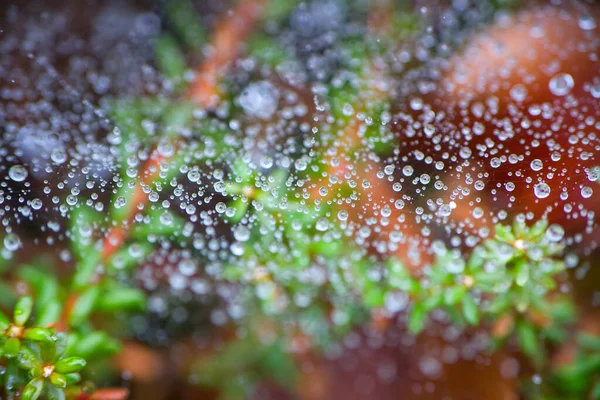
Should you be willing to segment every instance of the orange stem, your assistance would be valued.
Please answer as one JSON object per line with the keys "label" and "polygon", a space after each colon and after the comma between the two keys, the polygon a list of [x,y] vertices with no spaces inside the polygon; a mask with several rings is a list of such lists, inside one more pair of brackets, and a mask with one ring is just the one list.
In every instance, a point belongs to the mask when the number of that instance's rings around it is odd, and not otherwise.
{"label": "orange stem", "polygon": [[265,0],[247,0],[241,2],[226,16],[218,23],[214,34],[210,53],[200,68],[190,90],[189,97],[200,106],[207,107],[214,107],[220,97],[218,82],[225,69],[237,56],[241,44],[245,38],[252,30],[255,23],[261,15],[261,10]]}

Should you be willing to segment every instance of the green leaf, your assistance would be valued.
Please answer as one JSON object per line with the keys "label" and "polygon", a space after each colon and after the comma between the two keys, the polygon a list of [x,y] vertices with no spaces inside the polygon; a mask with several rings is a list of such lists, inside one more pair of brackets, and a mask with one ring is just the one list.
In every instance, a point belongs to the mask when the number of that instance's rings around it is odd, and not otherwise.
{"label": "green leaf", "polygon": [[3,331],[7,329],[10,325],[10,321],[7,316],[0,311],[0,331]]}
{"label": "green leaf", "polygon": [[71,247],[76,259],[80,261],[88,257],[90,252],[93,250],[94,243],[93,232],[96,227],[97,222],[102,220],[103,214],[88,206],[80,205],[72,210],[69,216],[69,228]]}
{"label": "green leaf", "polygon": [[419,333],[424,329],[427,318],[427,312],[423,303],[420,302],[415,304],[412,310],[411,310],[408,322],[408,328],[411,333],[415,335]]}
{"label": "green leaf", "polygon": [[363,296],[363,303],[367,308],[371,309],[383,306],[384,302],[384,297],[385,293],[381,288],[374,285],[370,285],[369,289],[365,289],[365,292]]}
{"label": "green leaf", "polygon": [[19,367],[17,361],[13,358],[6,361],[6,368],[1,381],[4,385],[4,388],[9,395],[13,395],[27,383],[23,377],[22,371]]}
{"label": "green leaf", "polygon": [[281,65],[287,60],[291,60],[294,56],[287,49],[279,44],[275,38],[265,35],[255,35],[248,41],[247,48],[248,53],[257,59],[259,63],[270,66],[271,68],[275,68]]}
{"label": "green leaf", "polygon": [[526,236],[528,240],[535,240],[539,238],[543,235],[544,235],[546,230],[548,226],[548,222],[544,219],[539,219],[541,220],[536,221],[534,225],[529,229]]}
{"label": "green leaf", "polygon": [[[13,307],[16,302],[18,298],[12,285],[2,279],[0,282],[0,306],[7,308],[7,309]],[[1,254],[0,257],[1,260]]]}
{"label": "green leaf", "polygon": [[523,353],[532,359],[538,359],[540,353],[537,334],[533,325],[527,322],[521,321],[517,326],[517,335],[521,349],[522,349]]}
{"label": "green leaf", "polygon": [[100,251],[95,249],[91,249],[86,255],[84,259],[77,263],[75,274],[73,278],[73,284],[76,289],[80,289],[86,286],[90,281],[99,263],[100,263],[101,255]]}
{"label": "green leaf", "polygon": [[593,400],[600,400],[600,381],[597,381],[594,385],[590,393],[590,398]]}
{"label": "green leaf", "polygon": [[230,206],[235,209],[235,212],[233,216],[226,219],[232,223],[238,223],[246,214],[248,210],[249,205],[249,201],[247,200],[245,201],[240,197],[231,204]]}
{"label": "green leaf", "polygon": [[105,292],[99,299],[96,304],[95,309],[105,312],[126,311],[124,310],[135,311],[144,311],[146,304],[146,296],[141,290],[132,288],[116,287],[118,288],[112,288]]}
{"label": "green leaf", "polygon": [[57,299],[50,300],[42,306],[36,316],[36,325],[41,326],[48,326],[57,322],[61,316],[62,310],[62,306],[61,302]]}
{"label": "green leaf", "polygon": [[17,360],[20,367],[24,369],[29,370],[37,366],[41,366],[42,361],[39,358],[31,349],[26,346],[22,346],[18,354]]}
{"label": "green leaf", "polygon": [[163,132],[164,137],[177,138],[181,137],[183,129],[189,126],[193,119],[194,104],[182,101],[176,103],[174,102],[169,104],[165,109],[162,116],[162,121],[165,127],[164,134]]}
{"label": "green leaf", "polygon": [[598,336],[583,332],[578,334],[578,342],[580,346],[588,350],[600,352],[600,337]]}
{"label": "green leaf", "polygon": [[69,318],[69,322],[71,326],[76,327],[82,324],[86,320],[93,309],[100,293],[100,289],[96,286],[92,286],[82,293],[77,300],[71,311]]}
{"label": "green leaf", "polygon": [[67,378],[63,375],[59,373],[55,372],[50,375],[50,381],[52,385],[58,388],[65,388],[67,385]]}
{"label": "green leaf", "polygon": [[450,287],[445,291],[444,296],[444,303],[448,306],[452,306],[458,303],[462,300],[465,295],[466,291],[466,287],[460,285]]}
{"label": "green leaf", "polygon": [[265,21],[273,22],[275,21],[279,22],[290,15],[300,2],[299,0],[268,0],[264,6],[263,17]]}
{"label": "green leaf", "polygon": [[132,269],[141,263],[152,251],[153,247],[150,243],[136,242],[118,251],[111,259],[109,263],[108,268],[113,271],[119,271],[123,270],[127,271]]}
{"label": "green leaf", "polygon": [[27,322],[31,314],[33,306],[33,298],[30,296],[24,296],[19,299],[15,307],[14,312],[14,320],[17,325],[22,326]]}
{"label": "green leaf", "polygon": [[36,311],[48,302],[57,298],[58,296],[58,287],[59,287],[57,279],[49,272],[30,265],[26,265],[19,268],[18,274],[19,278],[29,283],[34,289],[36,301]]}
{"label": "green leaf", "polygon": [[529,280],[530,270],[528,262],[524,260],[520,260],[515,267],[514,271],[515,279],[515,283],[519,286],[525,286]]}
{"label": "green leaf", "polygon": [[68,357],[58,361],[55,365],[55,370],[62,374],[67,374],[81,371],[85,367],[86,363],[85,359],[78,357]]}
{"label": "green leaf", "polygon": [[21,395],[21,400],[34,400],[38,399],[42,391],[44,383],[44,379],[42,377],[38,377],[31,380],[24,389]]}
{"label": "green leaf", "polygon": [[52,385],[48,385],[47,388],[47,392],[48,400],[65,400],[65,394],[63,390]]}
{"label": "green leaf", "polygon": [[171,0],[166,3],[165,9],[170,28],[181,38],[186,45],[197,52],[202,51],[203,45],[207,42],[208,35],[205,29],[200,22],[200,18],[189,0]]}
{"label": "green leaf", "polygon": [[4,357],[9,358],[13,358],[17,356],[19,352],[21,345],[21,341],[17,338],[10,338],[8,339],[7,339],[4,345]]}
{"label": "green leaf", "polygon": [[555,382],[555,386],[559,388],[561,392],[573,394],[582,394],[588,386],[588,377],[584,371],[580,370],[576,364],[574,365],[568,365],[560,368],[553,376]]}
{"label": "green leaf", "polygon": [[55,334],[57,338],[56,343],[56,353],[57,357],[61,357],[66,351],[69,344],[69,341],[70,337],[67,333],[63,332],[59,332]]}
{"label": "green leaf", "polygon": [[[130,236],[140,241],[147,240],[148,236],[152,235],[166,237],[175,237],[180,235],[186,222],[184,218],[169,210],[165,210],[161,207],[154,209],[148,210],[147,215],[150,220],[149,223],[140,224],[136,224],[131,231]],[[170,222],[166,223],[163,223],[165,220]]]}
{"label": "green leaf", "polygon": [[40,342],[39,344],[41,355],[42,360],[47,363],[49,363],[53,362],[56,358],[57,353],[56,342]]}
{"label": "green leaf", "polygon": [[87,360],[91,360],[115,354],[119,351],[121,347],[119,341],[109,336],[106,332],[99,331],[95,331],[82,336],[77,340],[75,342],[69,352],[70,355],[77,355]]}
{"label": "green leaf", "polygon": [[54,333],[52,329],[46,328],[30,328],[25,331],[24,337],[29,340],[47,342],[54,341]]}
{"label": "green leaf", "polygon": [[462,311],[465,318],[468,324],[473,325],[477,325],[479,322],[479,311],[477,306],[471,293],[467,293],[463,296],[462,303]]}
{"label": "green leaf", "polygon": [[163,34],[156,41],[154,46],[155,56],[159,71],[166,77],[171,80],[176,84],[181,84],[186,70],[186,61],[183,53],[179,47],[176,40],[171,35]]}
{"label": "green leaf", "polygon": [[68,385],[72,385],[77,383],[81,381],[81,375],[78,373],[72,373],[64,375],[66,376],[67,382]]}
{"label": "green leaf", "polygon": [[510,226],[505,226],[501,224],[498,224],[494,227],[495,231],[495,235],[497,239],[502,241],[511,243],[515,241],[516,239],[514,235],[511,231]]}

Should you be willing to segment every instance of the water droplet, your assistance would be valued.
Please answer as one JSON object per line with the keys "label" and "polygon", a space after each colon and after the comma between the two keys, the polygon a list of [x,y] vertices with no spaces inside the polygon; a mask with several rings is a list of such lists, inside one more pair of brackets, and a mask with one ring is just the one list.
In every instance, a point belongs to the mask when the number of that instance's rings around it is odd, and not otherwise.
{"label": "water droplet", "polygon": [[179,263],[178,268],[180,273],[185,276],[191,276],[195,274],[197,269],[196,263],[193,260],[189,259],[184,259]]}
{"label": "water droplet", "polygon": [[252,83],[246,87],[239,98],[239,103],[242,108],[248,114],[263,119],[268,119],[276,112],[278,105],[280,95],[279,90],[268,81],[257,82]]}
{"label": "water droplet", "polygon": [[531,162],[530,166],[533,171],[540,171],[543,167],[543,162],[539,159],[535,159]]}
{"label": "water droplet", "polygon": [[593,194],[593,190],[591,187],[587,186],[583,186],[581,189],[581,196],[584,198],[590,198]]}
{"label": "water droplet", "polygon": [[561,225],[556,224],[552,224],[547,228],[546,232],[546,236],[550,241],[554,242],[558,242],[563,239],[565,232]]}
{"label": "water droplet", "polygon": [[50,156],[52,161],[57,164],[62,164],[67,160],[67,156],[66,152],[62,149],[61,148],[57,148],[52,151],[51,156]]}
{"label": "water droplet", "polygon": [[21,165],[13,165],[9,170],[9,178],[16,182],[22,182],[27,178],[28,174],[28,172],[26,168]]}
{"label": "water droplet", "polygon": [[163,212],[160,217],[160,221],[163,225],[170,226],[173,222],[173,216],[172,214],[168,212]]}
{"label": "water droplet", "polygon": [[34,210],[38,210],[42,208],[43,204],[41,200],[38,198],[34,198],[36,199],[32,199],[30,204],[31,206]]}
{"label": "water droplet", "polygon": [[395,291],[394,292],[390,292],[385,295],[384,302],[385,309],[390,312],[395,313],[399,312],[403,310],[408,306],[409,300],[408,296],[405,292]]}
{"label": "water droplet", "polygon": [[583,30],[591,30],[595,29],[597,25],[595,19],[590,15],[589,15],[584,14],[579,17],[578,23],[579,27]]}
{"label": "water droplet", "polygon": [[316,226],[315,226],[318,231],[323,231],[321,232],[327,231],[329,227],[329,223],[327,219],[326,218],[322,218],[317,221]]}
{"label": "water droplet", "polygon": [[200,172],[197,170],[190,170],[187,175],[188,180],[192,182],[197,182],[200,178]]}
{"label": "water droplet", "polygon": [[21,246],[21,242],[19,237],[16,234],[12,233],[5,236],[3,241],[4,243],[5,248],[10,251],[15,251]]}
{"label": "water droplet", "polygon": [[272,167],[273,165],[273,158],[267,155],[266,155],[261,158],[260,163],[261,168],[268,169]]}
{"label": "water droplet", "polygon": [[564,73],[560,73],[551,78],[549,85],[550,90],[554,95],[559,96],[564,96],[568,94],[574,86],[574,82],[573,78],[570,74]]}
{"label": "water droplet", "polygon": [[520,102],[524,101],[528,93],[526,86],[522,84],[517,84],[512,87],[510,91],[510,95],[512,99],[518,102]]}
{"label": "water droplet", "polygon": [[541,182],[543,183],[539,183],[534,186],[534,193],[536,197],[540,199],[547,198],[549,195],[551,191],[550,187],[548,184]]}
{"label": "water droplet", "polygon": [[242,225],[238,225],[233,231],[234,238],[238,241],[240,242],[244,242],[250,239],[250,231],[246,226]]}

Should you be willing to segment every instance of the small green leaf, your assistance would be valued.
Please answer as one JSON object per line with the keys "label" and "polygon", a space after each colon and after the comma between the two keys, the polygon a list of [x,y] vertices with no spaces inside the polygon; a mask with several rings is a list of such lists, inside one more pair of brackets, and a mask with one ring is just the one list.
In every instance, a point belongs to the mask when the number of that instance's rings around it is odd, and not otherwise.
{"label": "small green leaf", "polygon": [[20,367],[27,370],[30,370],[35,367],[41,365],[41,361],[37,355],[29,348],[26,346],[22,346],[18,354],[18,358],[17,360]]}
{"label": "small green leaf", "polygon": [[594,385],[590,393],[590,398],[593,400],[600,400],[600,381],[597,381]]}
{"label": "small green leaf", "polygon": [[48,326],[57,322],[60,317],[62,310],[62,306],[61,302],[57,299],[51,299],[41,307],[39,311],[36,315],[36,325],[41,326]]}
{"label": "small green leaf", "polygon": [[462,300],[465,295],[466,291],[465,287],[461,285],[456,285],[458,286],[453,286],[448,288],[444,294],[444,303],[448,306],[452,306],[458,303]]}
{"label": "small green leaf", "polygon": [[526,236],[528,240],[535,240],[539,238],[543,235],[544,235],[546,230],[548,226],[548,223],[546,219],[541,219],[537,221],[536,221],[534,225],[529,229]]}
{"label": "small green leaf", "polygon": [[39,397],[42,391],[44,383],[44,379],[42,377],[38,377],[31,380],[24,389],[21,395],[21,400],[37,400]]}
{"label": "small green leaf", "polygon": [[66,376],[67,382],[68,385],[72,385],[77,383],[81,381],[81,375],[78,373],[72,373],[64,375]]}
{"label": "small green leaf", "polygon": [[0,331],[3,331],[7,329],[10,325],[10,321],[6,315],[1,312],[0,313]]}
{"label": "small green leaf", "polygon": [[100,289],[96,286],[92,286],[82,293],[77,300],[72,310],[70,315],[69,320],[71,326],[79,326],[86,320],[93,309],[95,305],[100,293]]}
{"label": "small green leaf", "polygon": [[4,345],[4,356],[7,358],[12,358],[16,357],[19,352],[21,345],[21,341],[17,338],[10,338],[8,339],[7,339]]}
{"label": "small green leaf", "polygon": [[86,363],[85,359],[78,357],[69,357],[58,361],[55,365],[55,370],[62,374],[67,374],[71,373],[78,372],[85,367]]}
{"label": "small green leaf", "polygon": [[91,249],[81,261],[77,263],[75,274],[73,278],[73,284],[76,289],[84,288],[90,281],[100,261],[101,255],[99,251],[95,249]]}
{"label": "small green leaf", "polygon": [[248,210],[249,206],[249,202],[248,200],[244,200],[240,197],[231,204],[231,207],[235,210],[234,215],[228,218],[227,218],[230,222],[235,223],[239,222],[246,214]]}
{"label": "small green leaf", "polygon": [[515,275],[515,283],[519,286],[525,286],[529,280],[530,270],[528,262],[524,260],[520,260],[515,267],[514,273]]}
{"label": "small green leaf", "polygon": [[517,326],[517,334],[520,346],[524,354],[533,359],[537,359],[541,353],[539,353],[538,338],[535,329],[531,324],[521,321]]}
{"label": "small green leaf", "polygon": [[46,362],[53,362],[56,358],[56,343],[54,342],[40,342],[39,345],[40,347],[42,360]]}
{"label": "small green leaf", "polygon": [[143,311],[146,305],[146,296],[140,289],[118,287],[110,289],[101,296],[98,300],[95,308],[100,311],[107,312],[111,312],[128,310]]}
{"label": "small green leaf", "polygon": [[17,325],[22,326],[27,322],[31,314],[33,306],[33,298],[30,296],[24,296],[19,299],[15,307],[14,312],[14,320]]}
{"label": "small green leaf", "polygon": [[479,311],[477,306],[471,293],[466,293],[462,300],[462,309],[464,317],[468,324],[473,325],[477,325],[479,322]]}
{"label": "small green leaf", "polygon": [[75,342],[72,348],[68,353],[71,354],[76,354],[87,360],[91,360],[105,356],[116,354],[120,349],[120,343],[115,339],[111,337],[105,332],[99,331],[95,331],[83,336]]}
{"label": "small green leaf", "polygon": [[59,373],[55,372],[50,375],[50,381],[55,387],[60,388],[65,388],[67,385],[67,378],[63,375]]}
{"label": "small green leaf", "polygon": [[88,234],[98,227],[96,227],[97,221],[101,221],[103,216],[102,214],[91,207],[84,205],[80,205],[72,210],[69,216],[69,228],[71,247],[76,260],[81,261],[89,257],[90,252],[94,251],[93,247],[94,245],[93,236]]}
{"label": "small green leaf", "polygon": [[48,385],[47,388],[47,392],[48,400],[65,400],[65,394],[63,390],[52,385]]}
{"label": "small green leaf", "polygon": [[505,242],[509,242],[511,243],[515,241],[516,239],[514,235],[511,231],[510,226],[505,226],[501,224],[497,224],[494,228],[495,230],[495,234],[497,239]]}
{"label": "small green leaf", "polygon": [[600,337],[598,336],[583,332],[578,334],[578,342],[580,346],[588,350],[600,352]]}
{"label": "small green leaf", "polygon": [[49,342],[54,340],[54,333],[52,329],[46,328],[30,328],[25,331],[24,337],[29,340]]}
{"label": "small green leaf", "polygon": [[171,0],[166,3],[165,9],[170,28],[180,37],[186,45],[197,52],[200,52],[208,37],[206,30],[200,22],[200,17],[193,7],[189,0]]}
{"label": "small green leaf", "polygon": [[411,333],[415,335],[419,333],[424,329],[427,318],[427,313],[425,309],[424,304],[419,302],[415,304],[412,310],[411,310],[408,322],[408,328]]}
{"label": "small green leaf", "polygon": [[176,84],[180,84],[182,82],[186,68],[186,61],[184,55],[177,42],[171,35],[163,34],[156,41],[154,46],[156,61],[159,71],[166,77],[171,80]]}

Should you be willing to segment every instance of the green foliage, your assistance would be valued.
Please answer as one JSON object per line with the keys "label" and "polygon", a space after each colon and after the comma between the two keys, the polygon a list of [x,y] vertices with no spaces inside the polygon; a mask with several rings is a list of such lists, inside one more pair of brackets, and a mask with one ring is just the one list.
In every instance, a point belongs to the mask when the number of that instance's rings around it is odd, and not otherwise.
{"label": "green foliage", "polygon": [[[13,320],[9,320],[4,314],[0,314],[0,341],[2,348],[0,355],[0,360],[7,365],[3,378],[5,389],[9,395],[14,396],[22,389],[21,399],[36,400],[45,392],[47,398],[65,398],[63,390],[68,386],[74,386],[78,384],[80,379],[73,374],[80,372],[86,366],[86,360],[79,356],[64,357],[67,346],[67,334],[46,325],[37,325],[32,322],[32,312],[34,308],[33,298],[29,295],[20,298],[15,306]],[[74,378],[69,380],[67,376]]]}
{"label": "green foliage", "polygon": [[175,34],[180,38],[187,47],[197,52],[201,51],[207,39],[207,32],[200,22],[199,17],[189,0],[169,0],[166,4],[165,9],[170,27]]}
{"label": "green foliage", "polygon": [[296,367],[292,358],[284,349],[282,341],[264,342],[255,336],[251,335],[233,342],[227,343],[213,356],[199,361],[195,364],[192,379],[201,385],[220,389],[220,400],[237,400],[247,399],[261,382],[268,380],[279,385],[284,388],[292,388],[297,374]]}

